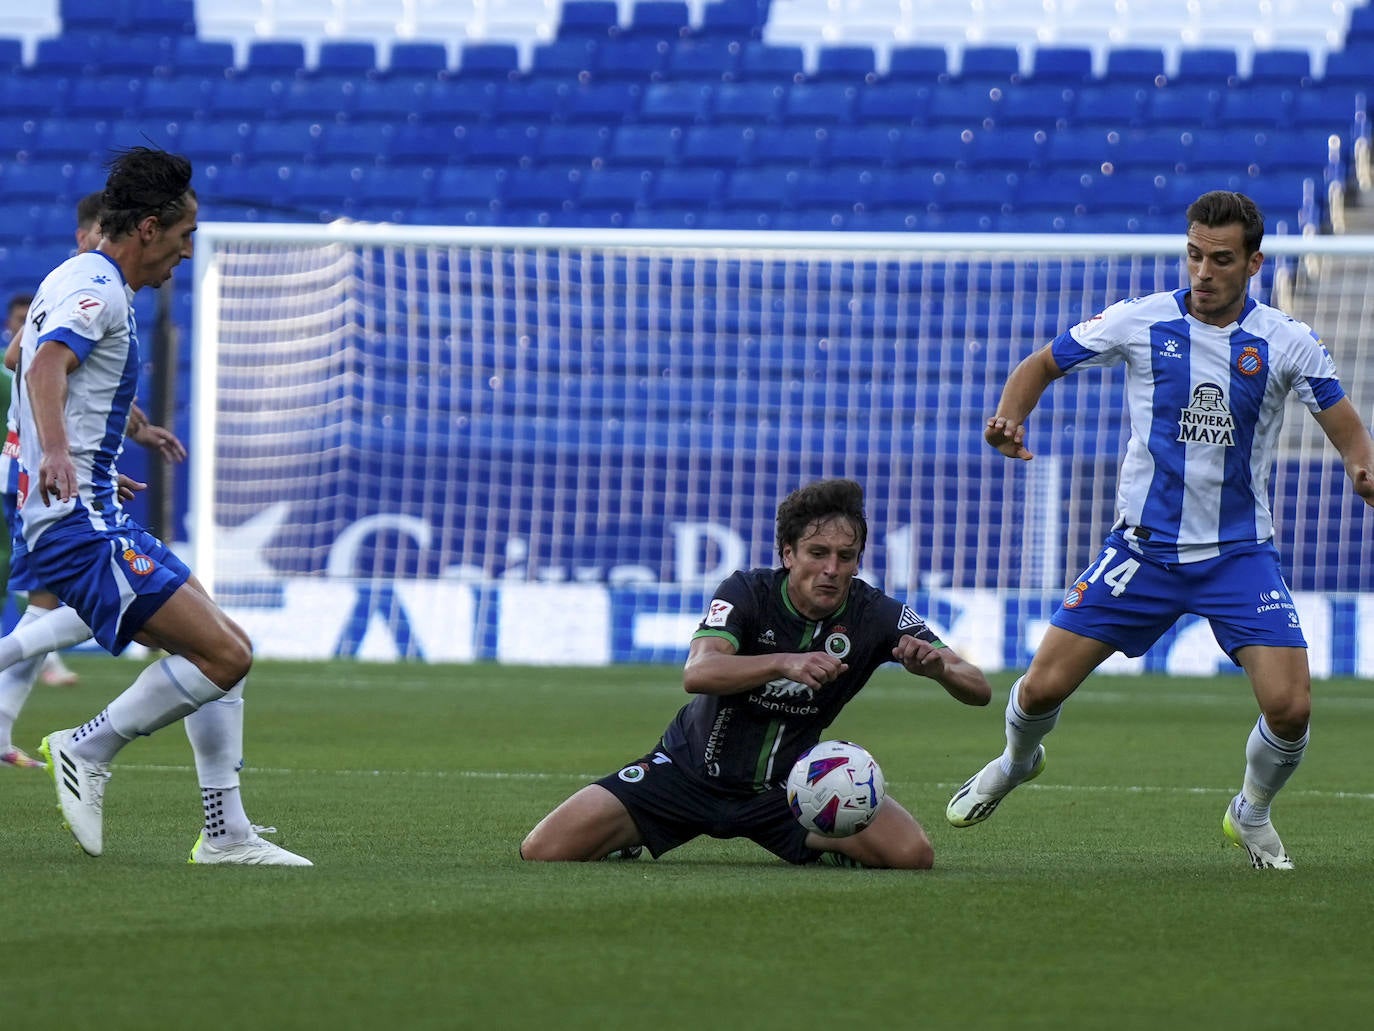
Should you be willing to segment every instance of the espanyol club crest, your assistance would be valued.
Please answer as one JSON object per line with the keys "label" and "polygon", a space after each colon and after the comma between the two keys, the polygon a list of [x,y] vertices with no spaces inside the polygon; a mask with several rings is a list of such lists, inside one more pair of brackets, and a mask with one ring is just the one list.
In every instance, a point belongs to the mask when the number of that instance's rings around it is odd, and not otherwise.
{"label": "espanyol club crest", "polygon": [[1088,588],[1087,581],[1079,581],[1074,584],[1065,597],[1062,603],[1063,607],[1067,609],[1071,609],[1076,607],[1081,603]]}
{"label": "espanyol club crest", "polygon": [[1264,369],[1264,360],[1256,346],[1245,346],[1236,359],[1236,368],[1243,376],[1254,376]]}
{"label": "espanyol club crest", "polygon": [[139,576],[147,576],[156,569],[156,564],[149,556],[135,552],[133,549],[127,549],[121,554],[131,572]]}

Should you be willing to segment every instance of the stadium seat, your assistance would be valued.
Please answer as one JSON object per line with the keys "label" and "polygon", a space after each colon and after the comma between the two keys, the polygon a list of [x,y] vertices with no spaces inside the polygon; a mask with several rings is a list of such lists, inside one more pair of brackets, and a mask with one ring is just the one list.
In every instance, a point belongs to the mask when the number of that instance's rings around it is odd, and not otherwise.
{"label": "stadium seat", "polygon": [[1031,81],[1046,83],[1061,83],[1071,86],[1082,86],[1093,79],[1093,56],[1090,48],[1073,46],[1045,46],[1036,48],[1033,55]]}
{"label": "stadium seat", "polygon": [[1265,83],[1257,83],[1252,79],[1247,83],[1224,91],[1218,109],[1217,118],[1220,125],[1236,127],[1245,126],[1277,127],[1286,123],[1294,100],[1296,87]]}
{"label": "stadium seat", "polygon": [[1177,70],[1171,81],[1182,84],[1200,84],[1218,87],[1234,85],[1238,79],[1238,59],[1235,49],[1209,48],[1189,48],[1180,51]]}
{"label": "stadium seat", "polygon": [[1041,167],[1045,158],[1048,134],[1039,130],[1022,127],[1004,127],[974,131],[964,155],[969,168],[976,171],[995,170],[1024,173]]}
{"label": "stadium seat", "polygon": [[369,165],[378,161],[382,156],[391,152],[389,138],[393,132],[392,125],[367,122],[349,123],[339,123],[330,122],[322,125],[315,152],[317,159],[323,163],[347,162],[358,165]]}
{"label": "stadium seat", "polygon": [[306,60],[305,46],[302,42],[287,40],[255,40],[249,44],[246,62],[241,73],[246,76],[264,78],[292,78],[304,71]]}
{"label": "stadium seat", "polygon": [[712,125],[695,126],[688,128],[682,138],[680,159],[683,164],[707,167],[730,168],[745,163],[751,150],[756,131],[751,127],[736,125]]}
{"label": "stadium seat", "polygon": [[785,162],[804,167],[819,162],[824,152],[827,131],[811,124],[797,124],[785,126],[760,126],[753,130],[755,134],[752,160],[761,163],[774,163]]}
{"label": "stadium seat", "polygon": [[900,46],[891,48],[886,78],[891,81],[912,81],[932,83],[945,80],[949,76],[948,56],[944,48],[936,46]]}
{"label": "stadium seat", "polygon": [[471,43],[462,47],[457,75],[466,79],[501,80],[517,78],[520,72],[518,47],[514,44],[500,43]]}
{"label": "stadium seat", "polygon": [[723,207],[732,210],[775,211],[790,202],[792,190],[800,174],[792,164],[770,164],[754,168],[738,169],[731,174],[721,200]]}
{"label": "stadium seat", "polygon": [[782,113],[785,122],[807,124],[845,124],[853,121],[855,105],[861,86],[842,81],[808,82],[791,84],[786,93]]}
{"label": "stadium seat", "polygon": [[1345,50],[1333,51],[1327,55],[1321,81],[1322,87],[1341,86],[1348,86],[1354,89],[1369,90],[1374,83],[1374,42],[1360,46],[1347,46]]}
{"label": "stadium seat", "polygon": [[536,161],[541,164],[590,164],[605,154],[610,142],[610,130],[606,127],[592,127],[577,125],[545,125],[540,132],[535,153]]}
{"label": "stadium seat", "polygon": [[1086,209],[1084,180],[1087,173],[1069,174],[1065,171],[1031,173],[1022,179],[1017,193],[1016,210],[1023,212],[1051,212],[1061,216],[1069,216]]}
{"label": "stadium seat", "polygon": [[614,0],[566,0],[562,5],[557,31],[557,39],[589,39],[599,42],[609,39],[619,34],[618,7]]}
{"label": "stadium seat", "polygon": [[1247,82],[1252,85],[1267,84],[1292,87],[1308,84],[1311,80],[1311,58],[1306,50],[1273,49],[1255,51]]}
{"label": "stadium seat", "polygon": [[892,160],[899,131],[895,128],[884,125],[861,125],[837,126],[830,129],[827,133],[823,155],[825,163],[832,165],[852,165],[870,169],[882,167]]}
{"label": "stadium seat", "polygon": [[509,169],[526,166],[532,163],[537,150],[538,130],[534,124],[476,124],[468,127],[464,140],[463,160],[472,164],[496,165]]}
{"label": "stadium seat", "polygon": [[413,117],[418,118],[428,108],[428,84],[420,78],[402,77],[358,80],[354,85],[349,116],[352,120],[379,122],[389,124],[402,123]]}
{"label": "stadium seat", "polygon": [[872,82],[876,79],[876,57],[872,47],[865,45],[823,46],[819,51],[816,70],[813,76],[814,81]]}
{"label": "stadium seat", "polygon": [[233,44],[227,41],[204,40],[193,36],[182,36],[174,40],[170,55],[169,73],[178,76],[193,74],[218,77],[235,67]]}
{"label": "stadium seat", "polygon": [[1215,86],[1202,83],[1171,82],[1167,87],[1146,91],[1146,108],[1143,114],[1143,120],[1152,125],[1164,125],[1186,127],[1209,128],[1217,124],[1222,95],[1222,91]]}
{"label": "stadium seat", "polygon": [[651,203],[656,206],[706,208],[720,202],[726,173],[721,169],[711,170],[696,168],[667,168],[657,174],[650,192]]}
{"label": "stadium seat", "polygon": [[61,0],[60,11],[65,32],[98,33],[112,34],[120,28],[120,5],[100,0]]}
{"label": "stadium seat", "polygon": [[8,163],[15,161],[21,152],[28,152],[32,144],[32,135],[35,125],[31,119],[10,113],[13,109],[2,103],[4,94],[3,82],[0,82],[0,171]]}
{"label": "stadium seat", "polygon": [[937,170],[949,173],[966,168],[974,136],[972,132],[956,126],[936,126],[904,130],[899,133],[894,145],[892,162],[899,168],[919,168]]}
{"label": "stadium seat", "polygon": [[72,81],[66,97],[65,110],[69,116],[91,118],[116,118],[125,117],[139,110],[143,84],[142,80],[125,76],[83,76]]}
{"label": "stadium seat", "polygon": [[1033,125],[1048,129],[1059,125],[1066,124],[1071,115],[1076,97],[1074,89],[1064,82],[1041,82],[1037,80],[1010,86],[1004,90],[1002,100],[997,111],[997,118],[1000,123],[1008,125]]}
{"label": "stadium seat", "polygon": [[360,40],[326,40],[320,43],[315,63],[310,70],[313,75],[321,77],[330,76],[341,76],[356,79],[366,78],[374,74],[378,66],[377,54],[375,44]]}
{"label": "stadium seat", "polygon": [[497,167],[476,167],[462,166],[442,168],[435,176],[432,191],[433,202],[437,205],[461,205],[486,204],[500,199],[504,183],[508,174],[505,169]]}
{"label": "stadium seat", "polygon": [[325,78],[321,79],[295,79],[284,83],[278,98],[276,111],[279,116],[285,118],[297,118],[308,117],[330,122],[340,115],[346,116],[351,113],[356,83],[350,79]]}
{"label": "stadium seat", "polygon": [[653,168],[675,163],[683,130],[675,126],[661,125],[622,125],[614,131],[607,157],[608,161],[622,167]]}
{"label": "stadium seat", "polygon": [[768,15],[769,7],[767,0],[715,0],[703,7],[696,34],[699,38],[721,38],[741,42],[756,41],[762,39],[762,27]]}
{"label": "stadium seat", "polygon": [[253,133],[252,146],[253,159],[255,163],[265,161],[274,164],[289,164],[306,162],[314,156],[319,136],[322,130],[318,122],[308,118],[260,122]]}
{"label": "stadium seat", "polygon": [[999,112],[1002,91],[979,82],[946,85],[932,91],[926,114],[928,121],[933,124],[954,124],[962,126],[975,126],[995,119]]}
{"label": "stadium seat", "polygon": [[1121,129],[1142,124],[1147,92],[1141,88],[1095,85],[1086,87],[1078,92],[1071,117],[1071,125],[1098,125]]}
{"label": "stadium seat", "polygon": [[300,206],[317,206],[335,213],[343,212],[347,206],[346,202],[355,195],[362,181],[362,169],[346,163],[296,167],[285,186],[285,195],[288,202]]}
{"label": "stadium seat", "polygon": [[910,170],[895,171],[884,171],[875,173],[869,191],[867,205],[874,210],[899,210],[907,212],[926,212],[937,209],[945,192],[946,177],[937,177],[937,173],[914,173]]}
{"label": "stadium seat", "polygon": [[963,50],[958,77],[960,81],[1004,85],[1019,80],[1020,62],[1019,52],[1015,46],[980,45],[967,47]]}
{"label": "stadium seat", "polygon": [[397,126],[386,143],[385,157],[389,163],[400,165],[419,165],[423,166],[444,165],[464,150],[464,144],[455,133],[458,128],[450,125],[407,124]]}
{"label": "stadium seat", "polygon": [[97,119],[81,117],[45,118],[37,123],[32,136],[33,152],[47,159],[61,159],[73,161],[86,161],[98,166],[104,159],[104,133],[102,123]]}
{"label": "stadium seat", "polygon": [[120,36],[118,45],[102,49],[96,58],[95,65],[101,74],[122,74],[130,76],[149,76],[170,68],[173,62],[171,42],[168,38],[143,35]]}
{"label": "stadium seat", "polygon": [[676,43],[669,49],[664,74],[667,78],[677,80],[695,80],[722,81],[735,79],[740,63],[739,49],[736,44],[717,40],[692,40],[688,39]]}
{"label": "stadium seat", "polygon": [[787,91],[782,86],[766,81],[746,81],[735,83],[725,83],[716,89],[714,101],[714,121],[719,122],[745,122],[758,125],[778,122]]}
{"label": "stadium seat", "polygon": [[627,81],[581,84],[572,88],[566,99],[563,118],[570,123],[592,123],[613,125],[631,121],[638,110],[643,89],[639,83]]}
{"label": "stadium seat", "polygon": [[613,39],[598,47],[595,74],[604,79],[628,79],[643,82],[662,76],[670,48],[665,42],[653,39],[641,38],[637,39]]}
{"label": "stadium seat", "polygon": [[1108,49],[1103,81],[1119,87],[1132,86],[1161,85],[1165,80],[1166,61],[1163,50],[1156,47],[1132,47],[1128,46]]}
{"label": "stadium seat", "polygon": [[385,74],[391,77],[405,77],[431,80],[446,74],[448,62],[447,48],[442,43],[426,41],[407,41],[395,41],[391,46]]}
{"label": "stadium seat", "polygon": [[631,6],[629,22],[621,28],[621,38],[642,38],[673,41],[686,37],[690,29],[690,16],[687,3],[682,0],[638,0]]}
{"label": "stadium seat", "polygon": [[1288,125],[1295,128],[1321,128],[1351,138],[1357,111],[1356,88],[1345,85],[1328,86],[1324,84],[1297,91],[1288,113]]}
{"label": "stadium seat", "polygon": [[31,74],[46,76],[58,75],[75,76],[94,73],[98,70],[101,56],[107,47],[117,45],[114,41],[97,36],[68,34],[60,37],[39,40],[35,49],[35,56],[30,68]]}
{"label": "stadium seat", "polygon": [[1350,15],[1346,38],[1346,46],[1351,47],[1374,46],[1374,5],[1366,4],[1360,6],[1350,5]]}
{"label": "stadium seat", "polygon": [[24,54],[22,41],[15,38],[0,38],[0,70],[7,75],[19,72],[24,64]]}
{"label": "stadium seat", "polygon": [[[832,213],[851,214],[865,202],[875,174],[875,170],[842,167],[838,168],[805,170],[799,174],[790,198],[790,204],[799,209],[812,209],[814,215],[825,209]],[[829,221],[822,216],[819,222]]]}
{"label": "stadium seat", "polygon": [[229,121],[188,121],[181,124],[175,140],[175,149],[190,158],[195,166],[208,163],[221,164],[246,161],[251,153],[252,141],[248,123]]}
{"label": "stadium seat", "polygon": [[529,73],[531,77],[557,79],[575,82],[590,77],[596,64],[597,45],[588,38],[567,38],[536,45],[533,49]]}
{"label": "stadium seat", "polygon": [[856,103],[856,123],[860,125],[880,124],[893,127],[921,125],[925,123],[932,97],[940,88],[912,81],[886,81],[864,87],[859,93]]}
{"label": "stadium seat", "polygon": [[561,210],[570,205],[580,190],[580,173],[562,166],[553,166],[544,168],[513,170],[506,179],[503,188],[503,201],[509,207],[548,211]]}
{"label": "stadium seat", "polygon": [[651,83],[644,88],[639,111],[639,118],[646,122],[664,123],[684,126],[703,123],[707,121],[712,99],[712,90],[709,84],[689,80]]}
{"label": "stadium seat", "polygon": [[425,93],[424,107],[420,117],[422,121],[438,123],[471,123],[484,120],[490,116],[496,105],[499,89],[498,83],[479,80],[455,80],[439,80],[429,86]]}
{"label": "stadium seat", "polygon": [[588,171],[582,178],[578,204],[586,209],[629,212],[644,202],[653,180],[653,174],[646,170],[634,168],[601,168]]}
{"label": "stadium seat", "polygon": [[3,188],[3,195],[7,203],[19,201],[33,201],[45,203],[65,202],[70,195],[67,183],[69,176],[66,163],[60,160],[43,157],[24,162],[12,162],[0,170],[0,184]]}
{"label": "stadium seat", "polygon": [[560,117],[565,100],[571,89],[571,84],[565,81],[550,79],[511,80],[500,85],[490,113],[493,120],[511,122],[527,122],[556,120]]}
{"label": "stadium seat", "polygon": [[760,42],[753,42],[743,45],[737,76],[742,80],[759,80],[786,83],[800,80],[805,74],[804,51],[800,46],[767,44]]}

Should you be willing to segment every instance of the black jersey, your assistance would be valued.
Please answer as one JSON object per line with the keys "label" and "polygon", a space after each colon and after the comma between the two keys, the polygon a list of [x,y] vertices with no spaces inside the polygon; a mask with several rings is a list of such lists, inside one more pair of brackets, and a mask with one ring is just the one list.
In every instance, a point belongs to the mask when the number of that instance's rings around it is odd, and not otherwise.
{"label": "black jersey", "polygon": [[818,692],[787,678],[760,684],[749,691],[726,695],[696,694],[667,727],[660,746],[678,767],[711,782],[722,791],[749,793],[781,785],[796,760],[819,741],[822,733],[883,663],[892,661],[892,650],[904,634],[944,646],[912,608],[855,578],[846,600],[836,612],[821,621],[799,615],[786,595],[786,569],[758,569],[733,574],[717,588],[709,609],[693,638],[712,636],[729,640],[742,655],[823,650],[847,663],[848,670]]}

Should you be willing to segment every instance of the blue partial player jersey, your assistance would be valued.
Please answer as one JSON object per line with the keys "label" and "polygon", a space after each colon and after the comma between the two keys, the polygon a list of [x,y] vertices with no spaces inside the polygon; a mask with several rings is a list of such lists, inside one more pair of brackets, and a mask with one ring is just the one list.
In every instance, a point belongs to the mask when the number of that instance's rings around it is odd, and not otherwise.
{"label": "blue partial player jersey", "polygon": [[905,634],[942,646],[935,634],[912,609],[861,580],[853,579],[846,602],[833,614],[821,620],[807,619],[794,609],[786,592],[786,569],[757,569],[733,574],[718,587],[695,637],[712,636],[728,639],[741,655],[826,651],[850,667],[833,682],[814,692],[803,684],[781,679],[759,684],[748,691],[725,695],[695,694],[667,728],[659,745],[679,769],[706,780],[723,793],[749,794],[782,784],[795,761],[820,740],[820,735],[884,662],[892,662],[892,650]]}
{"label": "blue partial player jersey", "polygon": [[[43,280],[31,304],[22,339],[19,378],[16,384],[21,471],[19,504],[24,538],[30,550],[47,528],[67,518],[83,518],[96,530],[109,530],[121,524],[122,507],[118,497],[116,461],[123,448],[126,424],[136,393],[140,364],[135,322],[131,304],[133,296],[117,264],[105,254],[95,251],[76,255],[60,265]],[[42,454],[27,394],[26,372],[40,347],[50,340],[60,341],[74,352],[80,364],[68,377],[65,416],[69,447],[78,479],[78,497],[65,502],[28,497],[30,480],[35,481]]]}
{"label": "blue partial player jersey", "polygon": [[1117,526],[1144,528],[1143,552],[1162,561],[1192,562],[1213,558],[1233,548],[1271,540],[1274,531],[1268,490],[1287,395],[1292,392],[1313,413],[1329,408],[1345,397],[1330,355],[1311,329],[1280,311],[1248,298],[1237,322],[1222,328],[1203,323],[1186,313],[1187,289],[1120,301],[1052,342],[1053,359],[1064,373],[1125,363],[1130,436],[1120,472],[1117,493]]}

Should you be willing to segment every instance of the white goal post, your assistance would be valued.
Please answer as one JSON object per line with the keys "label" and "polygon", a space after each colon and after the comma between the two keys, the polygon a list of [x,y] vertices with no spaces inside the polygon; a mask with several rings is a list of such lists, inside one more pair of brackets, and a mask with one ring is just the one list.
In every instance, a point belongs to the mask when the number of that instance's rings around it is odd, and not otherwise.
{"label": "white goal post", "polygon": [[[774,563],[773,511],[784,494],[809,479],[850,475],[865,484],[871,527],[863,575],[929,615],[953,645],[991,670],[1023,666],[1066,584],[1095,553],[1109,524],[1124,423],[1120,371],[1070,377],[1051,389],[1031,422],[1034,463],[1009,463],[982,444],[981,428],[1011,367],[1034,348],[1117,299],[1185,284],[1182,236],[838,234],[412,227],[343,223],[324,226],[206,223],[197,231],[190,538],[193,567],[268,654],[561,663],[680,660],[712,586],[733,568]],[[1374,520],[1348,489],[1337,455],[1302,408],[1292,407],[1274,485],[1280,547],[1310,635],[1316,673],[1374,675],[1374,564],[1364,560]],[[1374,238],[1270,236],[1254,291],[1322,332],[1360,413],[1374,412],[1374,312],[1368,299]],[[1229,666],[1202,625],[1185,624],[1147,656],[1118,668],[1200,672]]]}

